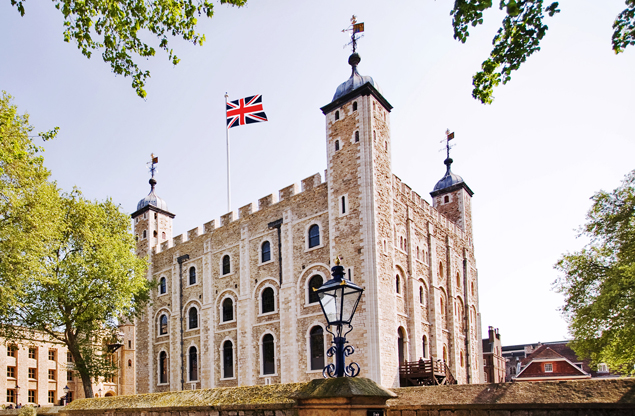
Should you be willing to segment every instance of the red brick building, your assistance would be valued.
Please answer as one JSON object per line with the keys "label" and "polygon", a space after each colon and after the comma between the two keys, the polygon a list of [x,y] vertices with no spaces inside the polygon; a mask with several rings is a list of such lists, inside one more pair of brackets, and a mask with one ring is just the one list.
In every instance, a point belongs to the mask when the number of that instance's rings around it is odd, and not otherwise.
{"label": "red brick building", "polygon": [[[515,381],[547,381],[564,380],[587,379],[591,379],[591,374],[584,370],[584,362],[577,362],[577,358],[573,352],[568,346],[560,344],[561,345],[542,345],[522,361],[522,369],[514,378]],[[555,350],[560,350],[564,355]],[[565,355],[569,355],[568,359]]]}

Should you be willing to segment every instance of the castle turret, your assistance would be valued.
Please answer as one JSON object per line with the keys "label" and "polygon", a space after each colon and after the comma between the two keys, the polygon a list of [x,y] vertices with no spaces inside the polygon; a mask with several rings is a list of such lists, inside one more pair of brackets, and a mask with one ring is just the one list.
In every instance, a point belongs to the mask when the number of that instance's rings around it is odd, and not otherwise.
{"label": "castle turret", "polygon": [[154,177],[154,169],[153,176],[149,181],[151,189],[149,194],[138,202],[136,211],[131,216],[134,222],[134,231],[137,242],[137,255],[144,256],[151,253],[152,248],[166,241],[172,239],[172,219],[176,216],[168,211],[167,203],[155,194],[155,187],[157,183]]}
{"label": "castle turret", "polygon": [[471,199],[473,192],[464,181],[462,177],[456,174],[451,171],[451,165],[454,161],[449,156],[449,149],[448,156],[443,163],[446,165],[446,172],[442,179],[438,181],[433,190],[430,194],[433,199],[433,205],[438,211],[460,227],[462,230],[471,235],[472,231],[471,204]]}

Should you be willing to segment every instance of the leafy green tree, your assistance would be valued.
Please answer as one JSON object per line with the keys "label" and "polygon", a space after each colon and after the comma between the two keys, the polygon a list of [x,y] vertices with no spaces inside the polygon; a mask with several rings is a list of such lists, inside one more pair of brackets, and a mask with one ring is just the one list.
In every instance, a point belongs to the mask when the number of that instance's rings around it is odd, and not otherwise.
{"label": "leafy green tree", "polygon": [[[499,8],[507,12],[493,40],[493,48],[489,57],[482,64],[482,69],[473,76],[474,88],[472,94],[474,98],[488,104],[493,101],[493,89],[500,84],[505,84],[511,80],[511,73],[519,68],[526,59],[535,52],[540,50],[540,43],[549,28],[544,22],[546,15],[551,17],[560,12],[557,1],[545,6],[543,0],[500,0]],[[483,12],[493,6],[493,0],[456,0],[451,13],[453,17],[454,38],[465,43],[469,35],[469,26],[476,27],[484,22]],[[627,8],[618,15],[613,25],[614,32],[612,37],[613,49],[616,53],[622,52],[627,46],[635,44],[635,0],[625,0]]]}
{"label": "leafy green tree", "polygon": [[554,284],[556,290],[566,296],[562,310],[569,323],[569,328],[573,336],[572,347],[579,356],[589,358],[594,363],[607,363],[609,367],[625,374],[635,374],[635,280],[635,170],[627,175],[621,185],[611,192],[601,191],[592,196],[593,204],[587,215],[587,223],[581,228],[581,235],[589,238],[589,242],[581,251],[564,255],[555,266],[562,274]]}
{"label": "leafy green tree", "polygon": [[135,242],[130,230],[131,225],[129,216],[125,214],[110,200],[95,202],[84,199],[79,191],[75,190],[68,194],[60,194],[56,201],[54,237],[47,244],[47,251],[41,259],[43,266],[26,281],[12,305],[0,305],[0,329],[14,328],[12,336],[24,336],[28,333],[44,333],[51,339],[65,343],[72,355],[76,370],[81,377],[86,397],[93,397],[92,382],[100,377],[114,375],[116,368],[109,355],[108,344],[117,331],[117,327],[121,319],[131,319],[137,316],[148,301],[151,284],[145,277],[146,261],[137,257],[134,253]]}
{"label": "leafy green tree", "polygon": [[[43,266],[40,260],[46,251],[46,243],[51,240],[54,221],[54,202],[58,193],[54,185],[48,182],[49,172],[43,165],[42,149],[34,145],[29,135],[34,131],[27,114],[20,115],[16,106],[12,104],[12,97],[3,91],[0,100],[0,298],[3,305],[12,304],[23,288],[22,284],[33,272],[37,273],[43,271]],[[50,139],[57,133],[57,128],[51,132],[39,134],[46,139]]]}
{"label": "leafy green tree", "polygon": [[[147,58],[155,55],[155,48],[141,39],[144,32],[155,36],[158,42],[158,48],[163,49],[168,55],[169,59],[175,66],[180,61],[169,45],[169,37],[179,37],[196,45],[202,45],[205,40],[205,36],[196,32],[197,16],[204,16],[209,18],[213,17],[213,3],[207,0],[124,0],[120,1],[102,0],[53,0],[54,7],[62,13],[64,18],[64,42],[75,42],[82,53],[89,59],[94,51],[101,50],[103,60],[108,63],[115,74],[132,77],[132,86],[140,97],[146,97],[145,84],[151,73],[139,67],[136,62],[140,58]],[[25,14],[25,0],[10,0],[22,16]],[[220,4],[230,4],[236,6],[243,6],[247,0],[221,0]]]}

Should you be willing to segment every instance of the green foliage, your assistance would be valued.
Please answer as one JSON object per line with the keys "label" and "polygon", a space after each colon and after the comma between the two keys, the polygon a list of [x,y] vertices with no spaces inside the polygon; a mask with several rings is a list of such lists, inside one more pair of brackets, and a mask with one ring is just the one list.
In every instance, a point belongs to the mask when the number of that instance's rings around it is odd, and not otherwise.
{"label": "green foliage", "polygon": [[[55,186],[47,182],[49,171],[43,166],[42,149],[34,145],[29,136],[33,129],[29,122],[28,114],[20,115],[16,106],[11,103],[12,97],[3,91],[0,100],[0,297],[2,304],[12,304],[23,289],[23,282],[34,272],[38,273],[44,270],[41,259],[46,250],[46,244],[53,237],[51,212],[54,212],[53,203],[57,194]],[[54,134],[50,132],[45,134],[50,139]]]}
{"label": "green foliage", "polygon": [[[196,45],[202,45],[205,40],[205,36],[196,32],[197,16],[204,16],[209,18],[213,17],[213,3],[207,0],[125,0],[121,1],[99,0],[84,1],[80,0],[53,0],[54,6],[64,15],[64,42],[75,42],[82,53],[89,59],[94,51],[101,50],[103,60],[110,64],[112,71],[116,74],[132,78],[132,85],[139,97],[146,98],[145,84],[150,75],[150,71],[141,69],[136,62],[140,58],[147,58],[155,55],[155,48],[140,39],[140,35],[145,32],[155,36],[158,41],[158,47],[165,51],[173,65],[178,64],[179,59],[169,45],[169,37],[179,37]],[[22,16],[25,14],[24,0],[10,0]],[[221,0],[221,4],[230,4],[238,7],[245,5],[247,0]]]}
{"label": "green foliage", "polygon": [[37,413],[36,409],[32,406],[25,406],[21,408],[18,413],[18,416],[35,416],[38,414]]}
{"label": "green foliage", "polygon": [[569,323],[569,327],[574,339],[571,345],[579,356],[591,359],[594,364],[606,362],[611,370],[618,370],[625,374],[635,374],[635,312],[635,228],[635,169],[626,176],[621,186],[611,192],[601,191],[592,196],[593,205],[587,215],[587,222],[582,228],[581,234],[591,240],[581,252],[563,255],[555,267],[564,274],[554,282],[555,289],[566,297],[562,310]]}
{"label": "green foliage", "polygon": [[[27,115],[19,115],[15,106],[11,105],[11,98],[5,92],[0,102],[0,336],[8,339],[47,336],[67,345],[84,386],[86,397],[92,397],[92,382],[95,378],[111,375],[116,369],[108,354],[106,343],[117,331],[120,321],[136,317],[148,301],[151,283],[145,277],[146,261],[134,255],[135,241],[130,231],[131,223],[129,216],[110,200],[99,202],[85,200],[77,189],[66,195],[48,181],[49,173],[44,167],[40,148],[34,145],[28,135],[32,131]],[[53,137],[57,129],[40,135],[46,138]]]}
{"label": "green foliage", "polygon": [[92,397],[92,380],[113,374],[116,368],[108,356],[107,343],[117,331],[117,327],[122,319],[131,319],[138,315],[149,299],[150,282],[145,278],[146,262],[134,254],[135,241],[130,231],[130,217],[125,214],[110,200],[95,202],[84,199],[79,191],[75,190],[68,194],[60,194],[56,201],[55,236],[47,245],[47,251],[40,261],[46,266],[38,273],[33,273],[25,283],[16,303],[8,307],[1,305],[0,327],[4,328],[12,325],[27,331],[37,331],[66,344],[73,357],[76,369],[82,379],[87,397]]}
{"label": "green foliage", "polygon": [[[483,62],[481,71],[474,75],[473,80],[474,89],[472,93],[473,97],[484,103],[490,104],[493,100],[493,89],[501,83],[505,84],[511,80],[511,72],[520,68],[521,64],[531,55],[540,49],[539,45],[548,28],[543,22],[546,12],[550,17],[559,12],[557,1],[545,7],[542,0],[500,0],[499,7],[507,12],[502,24],[493,40],[493,48],[488,59]],[[451,13],[453,17],[454,38],[465,43],[469,35],[468,29],[470,25],[474,27],[483,23],[483,12],[487,9],[492,7],[492,0],[456,0],[454,8]]]}
{"label": "green foliage", "polygon": [[[482,64],[481,70],[474,75],[473,80],[474,88],[472,92],[473,97],[486,104],[492,103],[494,87],[510,82],[512,71],[518,70],[528,57],[540,49],[540,43],[549,28],[544,22],[547,14],[550,18],[560,12],[557,1],[545,6],[542,0],[500,0],[499,8],[507,12],[493,40],[493,48],[489,56]],[[469,26],[475,27],[483,23],[483,12],[493,6],[493,0],[456,0],[451,13],[453,17],[454,37],[464,44],[469,36]],[[623,52],[624,48],[635,43],[635,0],[626,0],[627,8],[618,15],[613,25],[614,31],[612,39],[615,53]]]}

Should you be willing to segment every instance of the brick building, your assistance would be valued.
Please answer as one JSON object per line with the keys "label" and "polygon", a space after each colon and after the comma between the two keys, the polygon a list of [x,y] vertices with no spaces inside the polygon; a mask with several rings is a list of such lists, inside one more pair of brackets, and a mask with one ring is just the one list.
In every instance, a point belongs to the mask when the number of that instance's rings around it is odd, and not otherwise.
{"label": "brick building", "polygon": [[493,383],[498,383],[505,382],[506,374],[506,361],[502,354],[502,348],[501,337],[498,328],[494,328],[491,326],[488,327],[488,338],[482,340],[483,361],[484,373],[484,382]]}
{"label": "brick building", "polygon": [[[64,387],[69,386],[68,400],[72,400],[85,397],[81,378],[72,371],[73,364],[66,346],[62,343],[49,341],[47,337],[42,336],[38,339],[21,340],[19,343],[5,342],[0,343],[0,368],[6,371],[0,375],[0,392],[6,392],[5,398],[0,399],[0,403],[17,405],[18,403],[45,406],[59,405],[64,397]],[[134,395],[135,384],[134,325],[129,324],[118,327],[122,335],[121,346],[112,355],[119,368],[117,376],[106,380],[99,380],[93,387],[95,396]]]}
{"label": "brick building", "polygon": [[172,222],[174,215],[156,194],[154,178],[149,196],[141,200],[132,216],[139,255],[150,259],[149,278],[160,282],[142,319],[137,321],[137,393],[302,381],[322,376],[330,341],[319,304],[311,290],[330,279],[331,260],[340,255],[348,278],[365,289],[348,338],[356,353],[347,359],[358,362],[362,375],[390,388],[399,384],[399,362],[433,358],[445,360],[459,383],[479,382],[482,378],[478,283],[472,238],[471,191],[462,178],[451,171],[451,158],[446,159],[446,173],[432,191],[432,207],[393,173],[391,162],[390,106],[371,77],[358,75],[359,54],[349,57],[353,75],[338,87],[332,102],[322,107],[326,124],[327,167],[323,181],[320,173],[252,203],[177,237],[172,238]]}

